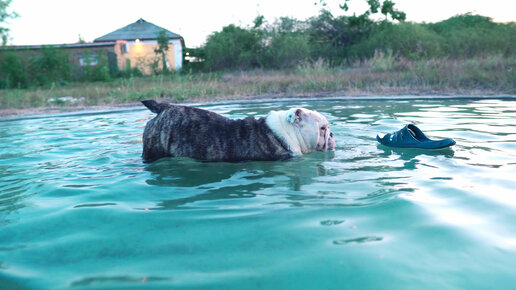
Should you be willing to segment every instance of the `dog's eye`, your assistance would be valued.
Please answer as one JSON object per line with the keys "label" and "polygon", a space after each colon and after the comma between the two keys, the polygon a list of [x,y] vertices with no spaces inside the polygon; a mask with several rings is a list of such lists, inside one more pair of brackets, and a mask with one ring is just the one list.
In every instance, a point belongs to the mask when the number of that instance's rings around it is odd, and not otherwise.
{"label": "dog's eye", "polygon": [[324,131],[326,130],[326,126],[324,126],[320,128],[323,132]]}

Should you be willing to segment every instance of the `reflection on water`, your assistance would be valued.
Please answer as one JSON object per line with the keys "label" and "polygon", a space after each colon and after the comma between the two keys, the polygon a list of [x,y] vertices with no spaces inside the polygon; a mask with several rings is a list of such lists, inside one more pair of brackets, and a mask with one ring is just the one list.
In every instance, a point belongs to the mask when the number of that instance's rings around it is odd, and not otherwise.
{"label": "reflection on water", "polygon": [[365,243],[372,242],[381,241],[384,239],[381,237],[369,236],[371,237],[364,237],[356,238],[341,240],[335,240],[333,243],[336,245],[343,245],[353,243]]}
{"label": "reflection on water", "polygon": [[[254,198],[262,191],[276,187],[283,187],[287,190],[299,192],[303,185],[311,184],[315,178],[327,175],[323,162],[327,160],[331,160],[334,154],[333,152],[317,152],[305,158],[296,158],[289,162],[243,162],[237,163],[215,162],[205,162],[197,161],[187,158],[164,158],[144,168],[151,173],[151,177],[145,182],[150,185],[166,187],[178,187],[189,188],[187,197],[178,197],[179,192],[170,200],[164,200],[151,209],[173,209],[191,206],[195,203],[211,200]],[[294,200],[305,199],[308,197],[300,197],[305,193],[293,193],[287,198]],[[195,196],[189,193],[195,191]],[[306,163],[308,159],[311,163]]]}
{"label": "reflection on water", "polygon": [[81,279],[82,280],[72,282],[71,285],[73,287],[83,287],[108,285],[119,284],[137,284],[159,282],[168,281],[168,278],[152,277],[137,277],[123,276],[107,277],[102,276],[98,277],[92,277]]}
{"label": "reflection on water", "polygon": [[394,148],[388,147],[378,144],[377,146],[379,150],[384,151],[380,155],[384,157],[387,157],[391,155],[396,155],[403,160],[409,161],[415,159],[420,155],[433,156],[444,156],[451,159],[454,155],[454,151],[452,147],[448,147],[443,149],[435,150],[414,149],[410,148],[409,149],[405,148]]}
{"label": "reflection on water", "polygon": [[[271,110],[301,106],[320,111],[328,118],[337,143],[336,152],[317,152],[282,162],[202,162],[185,158],[167,158],[145,165],[141,159],[141,136],[145,123],[154,115],[145,109],[5,120],[0,121],[0,285],[8,288],[161,288],[295,289],[376,288],[380,284],[393,289],[436,288],[484,289],[493,287],[492,280],[502,290],[516,285],[513,269],[516,265],[516,202],[514,183],[516,168],[516,103],[513,99],[497,100],[356,100],[332,99],[321,101],[299,100],[240,104],[211,104],[203,107],[236,119],[250,115],[262,116]],[[377,144],[375,134],[396,131],[408,123],[414,123],[433,139],[454,138],[458,145],[444,150],[393,149]],[[366,275],[376,279],[357,279]]]}

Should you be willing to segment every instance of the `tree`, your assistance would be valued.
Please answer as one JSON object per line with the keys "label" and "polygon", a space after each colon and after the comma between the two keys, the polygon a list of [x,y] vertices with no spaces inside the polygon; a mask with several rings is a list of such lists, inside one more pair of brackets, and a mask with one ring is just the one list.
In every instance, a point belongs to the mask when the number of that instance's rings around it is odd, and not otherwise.
{"label": "tree", "polygon": [[[362,22],[366,19],[368,19],[371,14],[375,14],[380,11],[385,16],[387,21],[389,15],[394,20],[400,21],[404,21],[406,18],[406,13],[405,13],[394,8],[395,4],[392,0],[366,0],[369,6],[368,10],[362,14],[358,16],[352,16],[356,17],[358,22]],[[343,4],[339,4],[339,6],[342,10],[347,11],[349,10],[348,2],[351,0],[344,0]],[[323,7],[327,6],[326,0],[318,0]]]}
{"label": "tree", "polygon": [[254,23],[254,27],[252,28],[256,29],[260,28],[263,24],[265,20],[263,15],[260,15],[256,17],[253,22]]}
{"label": "tree", "polygon": [[308,34],[304,33],[305,23],[289,17],[281,17],[275,21],[273,25],[268,27],[264,33],[264,37],[262,41],[264,44],[264,53],[259,64],[263,67],[282,68],[292,67],[309,59],[310,51]]}
{"label": "tree", "polygon": [[167,34],[166,30],[162,30],[158,33],[157,38],[158,47],[154,50],[156,54],[156,55],[161,56],[162,64],[162,71],[163,73],[167,72],[167,68],[166,53],[169,49],[169,38]]}
{"label": "tree", "polygon": [[[394,8],[395,4],[392,0],[365,0],[369,7],[364,13],[358,15],[334,17],[330,11],[325,8],[321,10],[320,15],[309,20],[310,25],[309,30],[312,48],[311,49],[313,57],[317,55],[326,59],[332,64],[337,64],[341,61],[350,56],[351,52],[349,48],[366,39],[376,30],[392,25],[388,18],[402,22],[406,19],[406,14]],[[338,4],[340,8],[345,11],[349,10],[348,4],[350,0],[335,0],[342,4]],[[385,21],[376,21],[371,18],[371,14],[382,13],[385,17]],[[327,7],[326,0],[318,0],[322,7]]]}
{"label": "tree", "polygon": [[8,6],[11,4],[12,0],[0,0],[0,36],[2,39],[2,45],[6,45],[7,42],[9,29],[6,27],[4,27],[4,23],[9,19],[15,18],[19,16],[17,13],[8,11]]}
{"label": "tree", "polygon": [[[389,0],[385,0],[381,5],[381,12],[386,18],[390,15],[393,20],[404,21],[406,18],[406,13],[405,13],[394,8],[395,4],[395,3]],[[376,2],[375,4],[379,6],[380,1],[378,0],[368,0],[371,2]]]}
{"label": "tree", "polygon": [[257,67],[259,66],[259,58],[262,48],[262,36],[260,31],[255,29],[245,29],[232,24],[226,26],[219,32],[215,32],[209,36],[204,47],[205,49],[205,67],[213,70],[228,69],[239,69]]}

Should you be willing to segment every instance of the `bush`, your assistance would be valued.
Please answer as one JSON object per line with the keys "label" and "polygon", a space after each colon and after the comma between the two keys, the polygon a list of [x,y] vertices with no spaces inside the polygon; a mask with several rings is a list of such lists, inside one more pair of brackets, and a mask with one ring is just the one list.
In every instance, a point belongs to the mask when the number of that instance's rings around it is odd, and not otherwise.
{"label": "bush", "polygon": [[0,59],[0,89],[9,88],[27,88],[27,74],[25,61],[17,54],[12,52],[5,52]]}
{"label": "bush", "polygon": [[350,57],[355,58],[369,58],[373,57],[376,51],[391,51],[394,55],[412,59],[417,59],[423,57],[437,57],[442,55],[442,50],[440,44],[443,38],[433,31],[421,24],[411,23],[401,23],[397,24],[387,23],[383,23],[372,32],[370,37],[350,47]]}
{"label": "bush", "polygon": [[[81,66],[73,61],[72,57],[66,49],[47,46],[43,46],[37,53],[27,50],[9,50],[7,49],[0,51],[0,89],[17,88],[22,88],[61,85],[76,81],[107,81],[111,80],[113,76],[119,76],[123,74],[120,71],[110,68],[114,65],[109,63],[108,56],[94,52],[91,54],[86,51],[80,56],[84,59],[89,59],[89,56],[94,56],[97,61],[97,65],[87,66]],[[142,75],[138,72],[132,71],[131,74]]]}
{"label": "bush", "polygon": [[126,60],[126,64],[124,67],[120,72],[120,77],[125,78],[139,77],[143,75],[141,71],[137,68],[139,67],[132,67],[129,59]]}
{"label": "bush", "polygon": [[82,53],[82,58],[86,59],[95,58],[98,64],[90,66],[91,65],[81,66],[73,65],[74,77],[74,81],[107,81],[111,80],[110,70],[108,62],[108,58],[104,55],[100,55],[96,53],[92,54],[88,52]]}
{"label": "bush", "polygon": [[43,46],[40,51],[41,55],[32,55],[29,60],[29,65],[30,75],[33,76],[32,83],[41,86],[53,84],[64,84],[72,79],[72,66],[69,53],[66,50],[49,46]]}
{"label": "bush", "polygon": [[338,65],[344,62],[350,55],[349,47],[358,43],[369,36],[376,24],[367,18],[360,16],[355,16],[349,17],[345,16],[335,17],[328,11],[322,10],[319,15],[308,20],[308,26],[305,33],[309,36],[309,43],[311,54],[311,59],[316,60],[320,58],[326,59],[331,65]]}
{"label": "bush", "polygon": [[426,26],[437,33],[443,38],[440,44],[443,51],[446,55],[463,58],[491,54],[496,54],[501,53],[507,55],[516,53],[516,27],[515,23],[506,24],[494,23],[490,18],[478,15],[464,14],[433,24],[427,24]]}
{"label": "bush", "polygon": [[305,62],[310,58],[309,38],[304,31],[304,23],[295,19],[286,17],[282,17],[278,20],[275,23],[262,30],[260,34],[263,38],[262,42],[267,44],[264,49],[264,53],[260,57],[260,65],[264,68],[289,68]]}
{"label": "bush", "polygon": [[308,60],[310,56],[310,52],[308,44],[308,37],[301,33],[289,32],[287,33],[275,33],[271,36],[270,43],[267,48],[266,59],[262,62],[266,68],[286,68],[293,67]]}
{"label": "bush", "polygon": [[258,66],[258,56],[261,52],[262,47],[260,34],[256,31],[241,28],[231,24],[223,28],[221,32],[216,32],[209,36],[204,48],[205,54],[205,64],[207,68],[212,70],[253,68]]}
{"label": "bush", "polygon": [[357,59],[384,59],[378,57],[379,53],[387,54],[392,59],[401,57],[414,60],[448,57],[455,58],[465,58],[501,54],[507,56],[516,54],[516,23],[504,24],[494,23],[490,18],[471,14],[459,15],[434,24],[422,24],[406,22],[393,23],[387,21],[373,22],[367,15],[334,17],[329,11],[322,10],[320,14],[305,21],[288,18],[281,18],[266,28],[262,29],[263,18],[258,17],[253,28],[243,28],[232,25],[224,27],[222,31],[212,34],[202,49],[206,60],[203,65],[206,70],[251,69],[256,67],[265,68],[290,68],[307,61],[311,62],[323,58],[329,66],[336,66],[347,63],[352,63]]}

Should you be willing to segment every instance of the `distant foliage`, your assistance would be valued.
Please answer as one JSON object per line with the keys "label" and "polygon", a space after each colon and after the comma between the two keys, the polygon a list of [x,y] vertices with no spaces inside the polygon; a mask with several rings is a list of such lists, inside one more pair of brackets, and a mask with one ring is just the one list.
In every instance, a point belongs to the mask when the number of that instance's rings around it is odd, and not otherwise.
{"label": "distant foliage", "polygon": [[[478,59],[496,60],[516,57],[516,23],[496,23],[487,17],[469,14],[458,15],[437,23],[418,23],[404,22],[405,14],[395,9],[392,0],[367,0],[370,9],[358,16],[335,16],[329,11],[322,9],[319,14],[304,21],[283,16],[272,23],[267,23],[263,16],[257,16],[250,27],[241,27],[231,24],[210,35],[202,47],[184,50],[183,73],[261,69],[291,69],[295,71],[325,67],[352,66],[356,63],[366,63],[376,71],[389,71],[398,67],[401,59],[417,62],[439,59],[457,60]],[[25,88],[60,85],[78,81],[108,81],[114,78],[131,78],[143,74],[129,63],[120,71],[114,54],[96,55],[97,64],[92,66],[80,66],[64,49],[45,47],[36,54],[25,51],[0,49],[0,88]],[[148,64],[156,74],[166,73],[165,53],[168,48],[168,39],[162,31],[158,36],[159,45],[155,52],[156,58]],[[373,21],[369,16],[376,13],[385,15],[385,20]],[[504,70],[513,75],[516,70],[509,66]],[[341,8],[346,10],[348,0],[344,0]]]}
{"label": "distant foliage", "polygon": [[71,63],[69,59],[70,57],[67,51],[62,49],[46,46],[40,50],[41,54],[29,56],[29,67],[31,82],[41,86],[48,84],[65,84],[71,80]]}
{"label": "distant foliage", "polygon": [[424,27],[435,32],[441,36],[443,40],[439,44],[442,48],[444,54],[456,57],[470,57],[490,53],[494,54],[501,53],[507,55],[516,53],[516,23],[505,24],[492,22],[492,18],[476,15],[464,14],[433,24],[428,24]]}
{"label": "distant foliage", "polygon": [[349,17],[334,17],[329,11],[323,10],[319,15],[308,20],[308,26],[305,32],[309,36],[310,58],[313,59],[323,58],[333,65],[340,64],[341,61],[344,60],[347,53],[347,49],[353,42],[358,40],[362,36],[367,34],[369,29],[368,25],[356,25],[351,32]]}
{"label": "distant foliage", "polygon": [[259,57],[262,52],[263,45],[260,31],[253,29],[245,29],[232,24],[223,28],[221,32],[216,32],[209,36],[204,48],[206,67],[214,70],[231,69],[241,69],[259,67]]}
{"label": "distant foliage", "polygon": [[[494,23],[491,18],[470,14],[459,15],[437,23],[424,24],[404,22],[405,14],[395,9],[393,2],[370,0],[370,10],[359,16],[336,16],[324,9],[317,15],[305,21],[288,18],[281,18],[272,24],[267,25],[262,16],[256,17],[253,27],[244,28],[231,25],[224,27],[221,32],[216,32],[209,37],[205,45],[194,53],[202,53],[203,65],[197,64],[197,68],[207,71],[261,68],[284,68],[295,67],[304,62],[314,62],[322,59],[331,66],[335,66],[352,63],[357,60],[375,58],[379,52],[386,53],[394,58],[399,57],[416,60],[444,57],[459,59],[492,55],[503,55],[507,56],[516,54],[516,23]],[[375,13],[381,13],[386,16],[384,21],[372,21],[369,16]],[[398,21],[392,23],[389,18]]]}
{"label": "distant foliage", "polygon": [[[120,75],[120,71],[110,71],[107,56],[94,54],[97,64],[92,66],[81,66],[75,61],[67,50],[50,46],[43,46],[36,55],[36,53],[29,51],[4,50],[0,51],[0,88],[21,88],[40,87],[62,85],[77,81],[109,81],[115,74]],[[81,56],[87,60],[90,56],[86,53]]]}
{"label": "distant foliage", "polygon": [[12,19],[18,17],[18,13],[8,10],[10,4],[11,4],[12,0],[0,0],[0,33],[1,45],[5,45],[7,42],[8,38],[9,30],[4,24],[10,19]]}
{"label": "distant foliage", "polygon": [[266,54],[263,58],[262,64],[267,67],[276,68],[285,68],[292,67],[304,62],[309,59],[310,52],[310,48],[308,44],[308,36],[304,34],[300,33],[285,32],[285,33],[279,32],[271,35],[270,42],[266,49]]}
{"label": "distant foliage", "polygon": [[[157,61],[156,61],[152,64],[154,73],[156,74],[161,73],[165,74],[169,72],[167,65],[166,54],[169,49],[169,38],[167,35],[166,30],[161,30],[157,35],[157,39],[158,47],[153,51],[155,52]],[[158,64],[161,59],[161,71],[159,68],[159,64]]]}
{"label": "distant foliage", "polygon": [[353,57],[366,58],[372,57],[376,50],[386,51],[391,49],[397,56],[412,59],[443,57],[460,58],[469,58],[478,56],[495,55],[501,54],[506,56],[516,54],[516,23],[507,24],[495,23],[489,18],[477,15],[464,14],[436,23],[429,24],[407,23],[382,23],[376,26],[368,38],[350,47]]}
{"label": "distant foliage", "polygon": [[410,23],[404,23],[395,24],[389,23],[383,23],[375,27],[373,31],[370,33],[369,37],[352,45],[348,48],[349,52],[349,57],[353,59],[359,58],[363,59],[373,57],[377,51],[390,52],[398,56],[402,56],[409,59],[415,59],[437,57],[443,56],[444,52],[443,44],[444,38],[436,32],[429,29],[422,24]]}
{"label": "distant foliage", "polygon": [[23,88],[27,87],[28,79],[27,68],[24,60],[18,54],[11,52],[3,52],[0,61],[0,88]]}
{"label": "distant foliage", "polygon": [[267,44],[262,48],[263,54],[259,56],[259,62],[262,67],[273,68],[277,68],[281,69],[295,66],[308,60],[310,53],[309,40],[309,36],[303,32],[304,28],[304,23],[292,18],[282,17],[271,26],[266,29],[262,30],[262,34],[263,39],[262,43]]}

